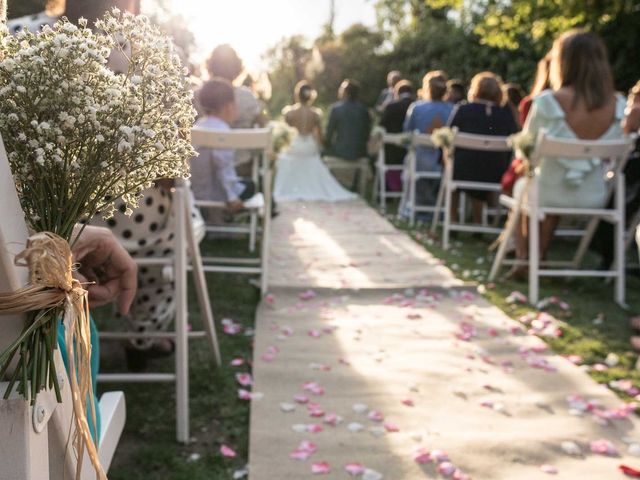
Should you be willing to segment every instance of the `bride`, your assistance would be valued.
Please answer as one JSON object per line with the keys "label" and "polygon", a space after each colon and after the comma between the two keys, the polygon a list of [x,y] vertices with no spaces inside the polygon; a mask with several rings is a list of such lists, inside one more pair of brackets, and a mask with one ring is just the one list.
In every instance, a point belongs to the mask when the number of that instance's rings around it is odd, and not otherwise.
{"label": "bride", "polygon": [[316,96],[316,92],[307,81],[300,81],[295,88],[295,94],[296,104],[285,108],[284,113],[284,118],[287,124],[297,130],[297,134],[291,143],[290,147],[281,154],[278,159],[274,190],[275,201],[282,202],[299,200],[308,201],[322,201],[331,202],[352,200],[358,197],[354,194],[343,188],[333,176],[321,159],[319,149],[321,142],[321,130],[320,111],[311,106]]}

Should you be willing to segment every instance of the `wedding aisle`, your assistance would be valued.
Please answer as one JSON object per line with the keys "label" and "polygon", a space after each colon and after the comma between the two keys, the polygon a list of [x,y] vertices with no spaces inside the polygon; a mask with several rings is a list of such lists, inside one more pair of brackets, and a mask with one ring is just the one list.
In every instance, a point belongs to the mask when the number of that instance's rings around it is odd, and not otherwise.
{"label": "wedding aisle", "polygon": [[271,262],[271,292],[257,312],[250,440],[250,479],[255,480],[321,478],[353,478],[403,480],[442,478],[504,480],[541,479],[553,474],[560,479],[625,479],[618,469],[619,464],[636,465],[640,462],[626,452],[640,453],[638,423],[608,389],[595,383],[579,367],[547,350],[544,343],[454,278],[451,272],[362,202],[332,205],[314,204],[283,205],[281,215],[275,220]]}

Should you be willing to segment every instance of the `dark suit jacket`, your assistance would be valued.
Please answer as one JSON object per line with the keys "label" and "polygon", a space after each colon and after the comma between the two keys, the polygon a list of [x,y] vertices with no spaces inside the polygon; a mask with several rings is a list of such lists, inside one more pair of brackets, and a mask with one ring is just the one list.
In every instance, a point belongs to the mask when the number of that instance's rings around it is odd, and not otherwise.
{"label": "dark suit jacket", "polygon": [[371,126],[371,120],[368,109],[365,105],[358,101],[345,100],[334,104],[331,108],[325,136],[326,154],[349,160],[355,160],[367,156],[367,147]]}
{"label": "dark suit jacket", "polygon": [[[380,120],[380,125],[389,133],[402,133],[403,127],[407,111],[413,100],[411,96],[408,95],[386,105]],[[385,163],[390,164],[402,164],[407,151],[406,149],[395,145],[385,145]]]}

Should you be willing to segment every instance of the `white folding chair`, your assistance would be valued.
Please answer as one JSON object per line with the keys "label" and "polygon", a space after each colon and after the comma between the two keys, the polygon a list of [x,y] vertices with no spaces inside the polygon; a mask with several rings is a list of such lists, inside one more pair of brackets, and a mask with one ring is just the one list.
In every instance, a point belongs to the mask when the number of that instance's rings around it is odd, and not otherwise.
{"label": "white folding chair", "polygon": [[[194,147],[217,148],[221,149],[226,148],[247,151],[254,153],[251,157],[251,179],[257,188],[260,183],[260,172],[264,167],[265,163],[263,147],[267,138],[271,136],[270,129],[266,128],[223,130],[217,130],[197,126],[192,129],[192,143]],[[257,240],[259,211],[263,207],[261,199],[257,198],[255,204],[248,208],[249,216],[249,225],[243,224],[221,225],[206,225],[206,231],[212,233],[249,234],[249,251],[254,253]],[[195,205],[200,208],[206,208],[222,210],[227,209],[224,201],[206,201],[198,200]]]}
{"label": "white folding chair", "polygon": [[[35,405],[32,406],[14,391],[8,400],[1,399],[7,387],[7,382],[0,382],[0,478],[26,480],[31,479],[62,480],[65,471],[69,477],[75,472],[77,461],[73,450],[69,444],[69,437],[73,424],[73,411],[68,378],[59,350],[56,350],[54,359],[63,402],[58,405],[54,391],[43,391],[39,393]],[[28,231],[16,192],[3,144],[0,139],[0,251],[0,291],[4,292],[17,290],[27,282],[27,271],[23,268],[15,268],[14,255],[24,248],[28,235]],[[101,431],[98,448],[98,452],[104,471],[108,470],[125,424],[126,412],[125,398],[123,392],[107,392],[102,395],[99,402],[101,421]],[[20,335],[24,325],[24,319],[19,316],[0,317],[0,352]],[[82,480],[96,479],[89,457],[85,454],[82,471]]]}
{"label": "white folding chair", "polygon": [[[474,224],[452,223],[451,218],[451,206],[454,193],[458,190],[464,189],[500,193],[502,184],[496,183],[454,180],[453,176],[455,159],[455,148],[462,148],[476,151],[491,152],[511,152],[512,148],[508,144],[506,136],[495,136],[461,133],[455,129],[451,147],[444,150],[444,174],[437,204],[438,210],[444,202],[443,248],[448,250],[450,243],[450,231],[482,232],[499,234],[503,229],[485,224],[478,225]],[[436,227],[439,219],[435,214],[432,226],[433,231]]]}
{"label": "white folding chair", "polygon": [[[602,277],[615,279],[615,301],[621,305],[625,302],[624,228],[625,220],[624,176],[623,171],[627,158],[633,146],[634,139],[629,137],[617,140],[584,141],[550,137],[543,132],[539,134],[531,161],[531,169],[538,168],[543,157],[559,157],[578,160],[589,158],[609,159],[611,166],[608,173],[609,180],[608,187],[610,194],[614,195],[614,208],[585,208],[575,207],[569,208],[541,207],[540,202],[537,175],[525,177],[525,186],[520,190],[515,198],[504,196],[500,198],[501,203],[511,210],[489,277],[490,281],[495,279],[501,264],[523,264],[529,266],[529,301],[534,305],[539,299],[539,280],[541,276],[558,277],[576,276],[581,277]],[[594,229],[594,219],[606,220],[614,225],[614,267],[608,271],[579,269],[576,260],[581,254],[580,247],[571,262],[541,262],[539,252],[539,222],[547,215],[573,216],[584,217],[591,220],[587,232]],[[507,243],[515,231],[521,213],[528,215],[529,261],[505,261]],[[557,268],[542,268],[548,266]]]}
{"label": "white folding chair", "polygon": [[378,151],[376,160],[374,181],[372,191],[372,198],[373,202],[378,202],[380,210],[386,214],[387,199],[398,198],[402,198],[404,192],[388,192],[386,186],[386,178],[387,172],[395,171],[402,172],[405,166],[401,165],[390,165],[386,164],[385,145],[393,145],[406,148],[408,141],[410,141],[411,135],[406,133],[388,133],[384,132],[380,139],[380,147]]}
{"label": "white folding chair", "polygon": [[[189,339],[204,338],[208,339],[216,365],[221,366],[221,358],[211,305],[200,251],[193,225],[191,212],[193,208],[190,192],[183,181],[179,181],[174,189],[172,201],[175,245],[173,254],[160,257],[136,258],[136,263],[140,266],[170,266],[174,275],[176,312],[175,319],[175,330],[163,332],[101,332],[101,341],[120,341],[140,339],[172,339],[175,344],[175,371],[171,373],[105,373],[98,376],[99,382],[161,382],[175,383],[176,393],[176,437],[179,442],[186,443],[190,440],[189,419]],[[194,275],[194,283],[205,331],[189,331],[189,319],[187,287],[187,273],[190,269]]]}
{"label": "white folding chair", "polygon": [[414,227],[416,219],[416,215],[421,212],[428,212],[432,213],[434,218],[438,216],[441,209],[437,202],[433,205],[427,205],[417,204],[417,185],[420,180],[425,179],[436,181],[442,181],[442,171],[426,171],[418,170],[417,161],[417,148],[422,147],[438,149],[431,139],[430,134],[423,134],[416,131],[412,134],[409,152],[406,159],[405,179],[403,196],[409,209],[410,225]]}
{"label": "white folding chair", "polygon": [[364,198],[366,187],[366,182],[369,177],[370,170],[369,165],[369,159],[365,157],[354,160],[349,160],[333,156],[324,156],[323,159],[324,162],[330,170],[346,170],[358,175],[358,189],[360,196]]}
{"label": "white folding chair", "polygon": [[[217,130],[199,127],[193,127],[192,132],[192,144],[197,147],[219,149],[252,150],[258,155],[260,168],[256,169],[255,182],[257,188],[261,182],[262,192],[262,199],[253,204],[244,204],[251,213],[251,235],[256,236],[258,231],[257,222],[260,215],[262,216],[261,241],[261,252],[259,258],[207,257],[203,257],[204,271],[210,272],[246,274],[260,276],[260,289],[262,294],[266,293],[267,287],[268,246],[269,242],[272,201],[272,172],[268,157],[272,147],[272,132],[269,128],[252,129]],[[195,200],[195,206],[201,209],[226,209],[226,202]],[[221,231],[216,227],[206,226],[207,231]]]}

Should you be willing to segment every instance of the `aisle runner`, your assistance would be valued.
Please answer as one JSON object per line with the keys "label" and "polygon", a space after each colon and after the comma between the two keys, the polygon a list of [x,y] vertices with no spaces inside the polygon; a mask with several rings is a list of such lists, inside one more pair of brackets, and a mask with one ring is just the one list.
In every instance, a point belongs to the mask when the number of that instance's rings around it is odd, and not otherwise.
{"label": "aisle runner", "polygon": [[[279,480],[313,478],[341,479],[352,478],[402,480],[449,478],[459,479],[520,480],[548,478],[609,480],[625,477],[617,470],[618,464],[640,465],[640,459],[627,454],[631,441],[640,441],[635,420],[631,421],[617,398],[564,358],[551,354],[537,337],[526,335],[521,326],[469,290],[458,286],[450,273],[361,203],[338,206],[309,206],[286,209],[275,224],[280,233],[273,243],[279,258],[272,263],[272,277],[279,282],[257,313],[250,447],[250,479],[255,480]],[[621,453],[618,458],[592,453],[591,449]],[[400,258],[390,257],[394,245]],[[640,445],[631,445],[631,451],[640,450]],[[385,281],[394,288],[385,290]]]}

